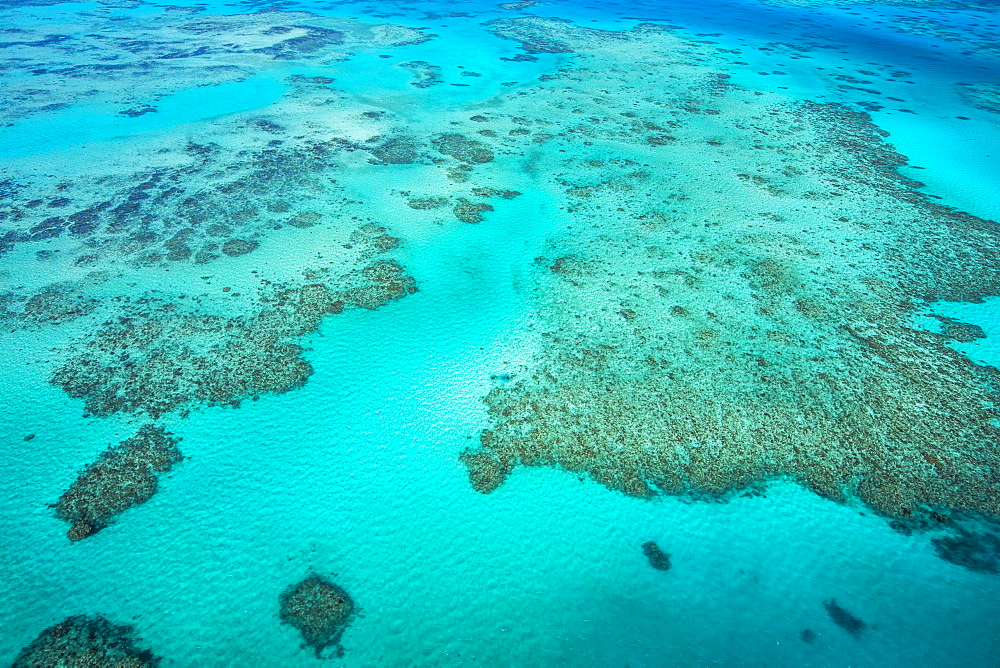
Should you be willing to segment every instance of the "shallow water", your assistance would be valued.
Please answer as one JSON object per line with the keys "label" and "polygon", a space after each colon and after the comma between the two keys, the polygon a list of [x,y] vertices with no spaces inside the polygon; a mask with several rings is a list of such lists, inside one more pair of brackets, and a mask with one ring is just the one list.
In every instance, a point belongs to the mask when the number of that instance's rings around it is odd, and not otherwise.
{"label": "shallow water", "polygon": [[[314,571],[345,588],[358,610],[322,656],[349,666],[725,666],[993,665],[997,654],[1000,550],[987,539],[942,555],[941,539],[998,534],[1000,444],[994,439],[998,325],[1000,182],[1000,14],[980,5],[719,2],[548,2],[516,9],[477,2],[348,2],[281,5],[112,3],[4,4],[1,240],[3,425],[0,661],[11,662],[44,630],[76,614],[134,627],[135,644],[175,666],[306,666],[318,660],[280,611],[280,594]],[[146,423],[179,437],[184,460],[160,476],[154,493],[75,542],[53,505],[108,447],[130,439]],[[522,457],[483,489],[463,453],[510,451]],[[634,459],[675,454],[678,488],[648,464],[633,476]],[[390,260],[415,282],[412,292],[369,271]],[[641,546],[652,540],[670,555],[670,570],[653,569]],[[959,83],[986,86],[994,100],[974,106]],[[578,462],[562,449],[569,440],[601,455]],[[320,307],[288,294],[321,289]],[[884,157],[888,144],[910,163]],[[309,368],[292,382],[280,373]]]}

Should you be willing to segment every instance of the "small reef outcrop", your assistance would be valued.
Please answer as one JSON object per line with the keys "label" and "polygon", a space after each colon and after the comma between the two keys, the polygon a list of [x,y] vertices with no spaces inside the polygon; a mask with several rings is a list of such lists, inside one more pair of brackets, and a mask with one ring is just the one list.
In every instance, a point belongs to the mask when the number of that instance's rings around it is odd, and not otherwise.
{"label": "small reef outcrop", "polygon": [[666,552],[653,541],[648,541],[642,545],[642,550],[651,567],[657,570],[666,571],[670,570],[671,564],[670,554]]}
{"label": "small reef outcrop", "polygon": [[57,667],[94,668],[152,668],[160,664],[161,658],[156,656],[148,649],[140,648],[132,626],[116,625],[100,615],[89,616],[75,615],[46,629],[33,641],[20,652],[12,664],[14,668],[53,668]]}
{"label": "small reef outcrop", "polygon": [[832,598],[823,602],[824,607],[832,621],[851,635],[857,637],[868,628],[868,624],[838,604],[836,600]]}
{"label": "small reef outcrop", "polygon": [[159,477],[183,459],[177,446],[178,440],[157,426],[150,424],[141,428],[136,435],[104,451],[95,462],[84,469],[54,505],[57,517],[70,523],[69,540],[78,541],[88,537],[107,527],[125,510],[148,501],[157,491]]}
{"label": "small reef outcrop", "polygon": [[313,649],[318,659],[327,647],[336,646],[338,657],[344,653],[339,644],[341,637],[355,615],[356,606],[352,598],[343,588],[320,575],[313,573],[300,582],[289,587],[280,595],[280,617],[283,623],[289,624],[301,633],[305,645]]}
{"label": "small reef outcrop", "polygon": [[[155,419],[186,404],[238,405],[241,400],[265,393],[279,394],[301,387],[312,373],[312,367],[302,356],[303,348],[289,340],[314,332],[328,314],[338,314],[350,306],[372,310],[417,291],[414,279],[406,274],[402,266],[391,260],[376,260],[343,276],[297,286],[269,284],[260,310],[244,316],[225,317],[193,310],[181,311],[175,303],[149,303],[126,316],[108,322],[77,345],[75,354],[58,367],[50,380],[73,398],[83,399],[89,414],[102,417],[119,412],[146,413]],[[399,241],[377,225],[359,228],[350,239],[373,255],[395,248]],[[314,277],[322,280],[326,276],[317,272]]]}

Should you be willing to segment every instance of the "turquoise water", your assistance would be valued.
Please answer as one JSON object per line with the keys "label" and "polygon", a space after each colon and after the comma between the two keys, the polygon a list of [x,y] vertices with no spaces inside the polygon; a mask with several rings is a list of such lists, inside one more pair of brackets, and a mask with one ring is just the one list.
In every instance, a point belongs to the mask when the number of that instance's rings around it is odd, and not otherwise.
{"label": "turquoise water", "polygon": [[[702,3],[544,3],[519,9],[475,2],[305,3],[259,14],[255,5],[176,6],[87,3],[4,5],[5,126],[0,129],[3,254],[3,460],[0,661],[11,663],[41,632],[73,615],[96,615],[133,628],[136,644],[175,666],[307,666],[319,661],[280,609],[280,594],[314,571],[345,589],[358,609],[322,657],[349,666],[985,666],[997,663],[1000,544],[984,539],[943,559],[935,539],[997,534],[998,444],[965,432],[940,447],[976,447],[977,506],[958,479],[950,497],[916,498],[912,517],[897,513],[896,497],[846,485],[843,498],[815,493],[821,473],[862,480],[873,464],[830,452],[747,474],[732,467],[720,491],[696,483],[641,499],[612,484],[636,452],[663,449],[654,420],[688,416],[707,425],[688,462],[703,448],[724,461],[726,436],[710,416],[728,401],[746,421],[781,404],[815,433],[833,434],[838,415],[813,423],[811,378],[863,377],[882,397],[898,386],[943,387],[944,401],[915,407],[902,392],[885,401],[933,427],[989,401],[990,365],[1000,366],[996,269],[975,253],[993,248],[992,220],[1000,219],[1000,109],[971,105],[954,84],[1000,86],[995,6],[784,4],[749,1]],[[179,437],[184,460],[159,477],[156,493],[75,542],[53,505],[108,447],[130,439],[147,423]],[[478,492],[460,455],[480,447],[483,432],[545,431],[548,444],[572,434],[591,447],[608,444],[586,418],[609,415],[589,391],[606,386],[622,429],[640,434],[591,467],[523,458],[493,492]],[[281,289],[322,284],[343,306],[280,337],[298,310],[257,331]],[[858,336],[911,342],[908,332],[943,331],[930,313],[982,328],[983,339],[922,339],[903,356],[851,353]],[[371,303],[346,297],[380,259],[397,262],[417,287]],[[655,412],[648,358],[698,389],[684,416]],[[244,366],[264,377],[288,362],[267,346],[270,335],[298,346],[312,373],[299,384],[239,385]],[[845,140],[846,120],[803,111],[803,100],[867,112],[883,139]],[[880,140],[911,160],[899,172],[926,185],[892,186],[869,173]],[[897,30],[899,19],[921,18],[988,32],[975,43]],[[162,396],[177,386],[189,399],[160,413],[141,401],[131,408],[95,410],[94,396]],[[742,391],[741,379],[763,366],[789,381],[760,395]],[[357,230],[369,222],[385,228],[399,246],[370,251]],[[457,133],[490,149],[490,161],[447,148],[442,137]],[[486,398],[496,387],[526,399],[526,417]],[[654,569],[641,547],[652,540],[670,555],[670,570]],[[163,332],[132,343],[116,326],[163,325]],[[485,22],[526,16],[546,17],[524,33]],[[929,202],[990,220],[951,224]],[[462,200],[491,206],[476,224],[460,219]],[[90,385],[76,394],[53,380],[68,369]],[[672,25],[665,37],[632,31],[641,22]],[[217,380],[224,388],[210,402],[193,387]],[[809,320],[807,297],[828,315]],[[153,349],[170,363],[137,362]],[[589,368],[595,348],[611,361]],[[722,92],[704,83],[728,73]],[[227,357],[231,340],[251,352]],[[930,438],[920,451],[942,458]]]}
{"label": "turquoise water", "polygon": [[267,107],[281,96],[283,88],[274,78],[263,78],[179,91],[159,101],[155,112],[148,112],[136,117],[122,116],[112,105],[73,109],[52,117],[31,118],[22,124],[16,123],[8,130],[9,138],[3,145],[3,158],[25,158],[39,153],[58,151],[79,147],[86,148],[87,143],[126,138],[201,120]]}

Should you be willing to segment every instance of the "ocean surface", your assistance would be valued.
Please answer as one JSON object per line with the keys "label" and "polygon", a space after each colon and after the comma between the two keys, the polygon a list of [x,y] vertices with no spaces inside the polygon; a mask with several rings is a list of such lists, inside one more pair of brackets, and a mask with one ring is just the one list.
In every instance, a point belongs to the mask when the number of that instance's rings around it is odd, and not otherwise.
{"label": "ocean surface", "polygon": [[[23,665],[302,666],[996,666],[1000,660],[1000,279],[1000,4],[990,0],[602,2],[357,1],[245,2],[3,0],[0,4],[0,308],[3,455],[0,459],[0,663]],[[351,603],[290,605],[296,585],[313,576]]]}

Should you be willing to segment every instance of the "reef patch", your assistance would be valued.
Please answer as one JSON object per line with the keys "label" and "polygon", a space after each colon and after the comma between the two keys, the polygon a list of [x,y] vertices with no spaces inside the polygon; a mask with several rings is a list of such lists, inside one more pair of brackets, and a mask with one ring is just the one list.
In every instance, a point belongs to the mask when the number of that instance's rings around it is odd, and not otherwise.
{"label": "reef patch", "polygon": [[1000,114],[1000,85],[994,84],[966,84],[957,84],[962,98],[970,105],[979,109],[993,113]]}
{"label": "reef patch", "polygon": [[67,534],[70,540],[78,541],[93,535],[106,527],[126,510],[149,500],[157,491],[159,477],[170,470],[183,459],[177,445],[178,441],[162,429],[151,424],[145,426],[134,436],[104,451],[97,460],[83,471],[54,505],[57,517],[72,524]]}
{"label": "reef patch", "polygon": [[414,139],[407,137],[393,137],[386,140],[368,150],[376,161],[386,164],[414,164],[421,157]]}
{"label": "reef patch", "polygon": [[483,212],[493,211],[494,207],[487,203],[473,202],[465,198],[458,198],[453,208],[453,212],[456,218],[463,222],[470,223],[478,223],[484,220]]}
{"label": "reef patch", "polygon": [[404,68],[410,71],[414,78],[410,85],[419,88],[427,88],[441,83],[441,68],[424,61],[411,61],[409,62],[399,63],[399,67]]}
{"label": "reef patch", "polygon": [[[553,466],[638,498],[668,495],[720,499],[777,479],[788,479],[841,504],[860,501],[889,518],[908,518],[930,509],[1000,517],[1000,490],[995,483],[1000,464],[1000,371],[976,364],[948,346],[949,336],[974,337],[979,332],[954,325],[950,335],[914,329],[911,318],[935,300],[974,301],[1000,293],[1000,237],[995,224],[934,203],[897,169],[906,162],[868,115],[834,104],[798,102],[732,87],[710,47],[684,40],[661,26],[645,25],[617,33],[578,27],[564,21],[528,17],[492,23],[504,37],[565,45],[576,53],[572,67],[560,71],[558,93],[542,85],[523,91],[511,104],[490,109],[491,124],[506,118],[521,128],[547,122],[545,141],[579,150],[600,143],[600,153],[572,165],[553,154],[539,155],[535,165],[573,224],[572,231],[557,235],[530,269],[540,349],[512,383],[493,388],[484,398],[490,421],[477,446],[461,454],[474,490],[494,491],[517,466]],[[619,111],[612,97],[592,93],[639,85],[666,70],[676,83],[669,91],[646,90]],[[667,130],[674,139],[650,146],[648,137]],[[526,107],[550,110],[546,118],[524,118]]]}
{"label": "reef patch", "polygon": [[103,274],[95,274],[81,281],[56,283],[45,286],[33,295],[27,296],[14,291],[0,294],[0,321],[9,325],[13,328],[63,324],[91,314],[100,306],[99,300],[87,295],[87,288],[105,281]]}
{"label": "reef patch", "polygon": [[151,668],[160,665],[161,658],[156,656],[149,650],[140,648],[132,626],[116,625],[99,615],[91,616],[75,615],[46,629],[33,641],[20,652],[13,663],[13,668],[74,667],[92,667]]}
{"label": "reef patch", "polygon": [[553,28],[554,23],[560,19],[546,19],[534,17],[527,17],[515,19],[498,19],[484,24],[497,36],[520,42],[527,54],[542,53],[573,53],[575,49],[570,46],[569,41],[563,38],[559,30]]}
{"label": "reef patch", "polygon": [[959,528],[955,535],[933,538],[931,541],[938,556],[949,562],[976,572],[991,574],[1000,573],[1000,535],[987,531],[976,531],[963,528]]}
{"label": "reef patch", "polygon": [[831,620],[837,625],[853,636],[857,637],[868,628],[868,624],[838,604],[835,599],[830,598],[822,603]]}
{"label": "reef patch", "polygon": [[301,633],[305,645],[313,649],[317,658],[329,647],[335,646],[337,656],[343,656],[343,648],[339,646],[340,639],[355,615],[355,603],[348,593],[340,586],[315,573],[298,583],[287,588],[280,596],[280,617],[282,622],[290,625]]}
{"label": "reef patch", "polygon": [[[54,373],[50,382],[63,388],[70,397],[84,399],[87,412],[102,417],[118,412],[146,413],[156,418],[185,404],[236,405],[242,399],[265,393],[283,393],[301,386],[312,373],[312,367],[301,357],[302,347],[288,340],[316,331],[325,315],[341,313],[348,305],[373,309],[417,291],[414,282],[395,261],[380,260],[342,275],[300,286],[268,285],[262,300],[266,307],[251,315],[227,317],[191,310],[181,311],[175,303],[146,304],[105,325],[80,343],[81,352],[66,360]],[[356,232],[357,243],[366,244],[372,254],[393,248],[398,241],[375,225]]]}
{"label": "reef patch", "polygon": [[931,314],[933,315],[929,316],[941,321],[941,331],[942,335],[948,338],[961,343],[967,343],[986,338],[986,335],[982,328],[977,325],[966,323],[948,317]]}
{"label": "reef patch", "polygon": [[647,559],[651,567],[657,570],[668,571],[672,567],[670,554],[661,549],[655,541],[648,541],[642,545],[642,550],[644,555]]}
{"label": "reef patch", "polygon": [[451,133],[440,135],[434,139],[434,146],[440,153],[454,158],[464,163],[481,164],[493,161],[494,156],[491,150],[484,144],[478,140],[470,139],[461,134]]}

